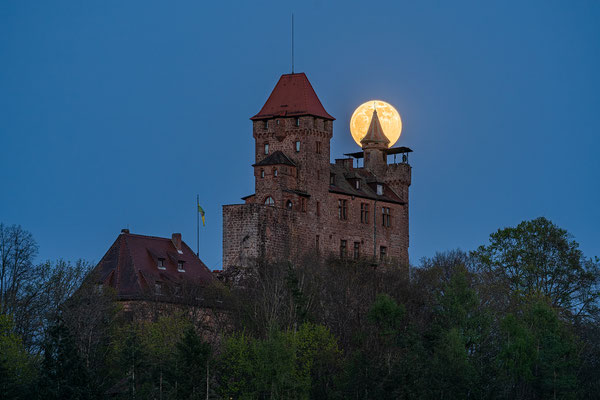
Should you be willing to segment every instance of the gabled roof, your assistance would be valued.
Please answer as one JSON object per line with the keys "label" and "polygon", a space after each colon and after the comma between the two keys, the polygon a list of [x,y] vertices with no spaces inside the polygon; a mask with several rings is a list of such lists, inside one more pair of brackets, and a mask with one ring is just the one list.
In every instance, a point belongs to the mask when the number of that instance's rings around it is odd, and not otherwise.
{"label": "gabled roof", "polygon": [[[151,294],[156,283],[164,283],[166,287],[187,284],[205,285],[211,282],[213,278],[211,272],[189,247],[182,241],[180,254],[170,238],[165,238],[132,234],[125,231],[121,233],[92,272],[92,276],[96,283],[112,287],[116,292],[118,298],[122,300],[142,298],[148,290]],[[178,272],[178,261],[183,261],[184,272]],[[158,259],[162,260],[165,269],[158,269]]]}
{"label": "gabled roof", "polygon": [[252,165],[254,166],[281,165],[285,165],[296,166],[296,164],[288,157],[281,151],[276,151],[269,155],[261,161]]}
{"label": "gabled roof", "polygon": [[304,73],[295,73],[282,75],[263,107],[251,120],[258,120],[276,117],[295,116],[310,115],[323,118],[330,120],[336,120],[332,116],[328,114],[321,103],[308,79]]}
{"label": "gabled roof", "polygon": [[[330,173],[334,175],[334,180],[335,184],[329,186],[329,192],[343,194],[356,197],[372,199],[374,200],[399,204],[405,204],[395,192],[386,184],[380,181],[371,173],[363,168],[357,169],[350,169],[340,164],[330,164]],[[382,184],[383,195],[377,195],[376,184]],[[359,182],[359,189],[356,189],[355,183],[357,179]]]}
{"label": "gabled roof", "polygon": [[383,144],[387,147],[390,141],[385,135],[382,128],[379,120],[378,115],[376,110],[374,110],[369,128],[366,135],[361,139],[361,146],[370,143]]}

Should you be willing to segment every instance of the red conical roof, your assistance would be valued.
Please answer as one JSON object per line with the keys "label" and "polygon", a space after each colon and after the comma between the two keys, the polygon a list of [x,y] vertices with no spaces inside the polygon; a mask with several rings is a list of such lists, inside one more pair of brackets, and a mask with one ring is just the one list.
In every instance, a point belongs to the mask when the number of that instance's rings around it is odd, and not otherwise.
{"label": "red conical roof", "polygon": [[322,105],[307,77],[304,73],[295,73],[282,75],[268,99],[258,114],[249,119],[254,120],[258,120],[276,117],[310,115],[323,118],[330,120],[336,120],[332,116],[328,114]]}

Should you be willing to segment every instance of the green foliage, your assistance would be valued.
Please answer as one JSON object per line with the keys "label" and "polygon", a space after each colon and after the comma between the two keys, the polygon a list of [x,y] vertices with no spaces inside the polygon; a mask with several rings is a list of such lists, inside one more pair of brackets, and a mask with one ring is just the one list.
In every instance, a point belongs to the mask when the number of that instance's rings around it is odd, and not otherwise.
{"label": "green foliage", "polygon": [[[211,382],[210,377],[212,361],[212,350],[210,344],[204,342],[191,325],[186,330],[183,336],[176,346],[175,375],[170,378],[178,383],[175,398],[188,400],[197,399],[205,399],[207,390],[211,393],[210,384]],[[207,388],[207,379],[209,388]]]}
{"label": "green foliage", "polygon": [[518,226],[501,229],[490,235],[490,245],[481,246],[472,254],[479,267],[507,285],[510,289],[505,293],[521,302],[542,296],[547,297],[553,306],[564,308],[577,315],[588,315],[597,309],[597,301],[600,297],[600,270],[598,261],[585,258],[578,245],[565,230],[560,228],[545,218],[541,217],[533,220],[521,222]]}
{"label": "green foliage", "polygon": [[29,396],[28,390],[35,379],[35,370],[31,359],[24,347],[21,338],[14,333],[14,325],[11,317],[4,314],[0,314],[0,394],[0,398],[22,399]]}
{"label": "green foliage", "polygon": [[527,397],[544,398],[575,398],[577,363],[578,365],[577,347],[575,339],[560,320],[556,312],[546,303],[542,301],[537,301],[527,306],[523,314],[516,316],[512,314],[507,315],[502,322],[502,333],[504,337],[504,341],[498,357],[504,377],[508,382],[509,393],[511,398],[523,398]]}

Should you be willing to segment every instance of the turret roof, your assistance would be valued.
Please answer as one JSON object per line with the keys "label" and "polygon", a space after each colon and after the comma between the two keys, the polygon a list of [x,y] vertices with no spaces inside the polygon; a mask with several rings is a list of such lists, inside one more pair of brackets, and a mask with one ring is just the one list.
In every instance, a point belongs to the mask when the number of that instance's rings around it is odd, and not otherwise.
{"label": "turret roof", "polygon": [[374,110],[370,125],[366,135],[362,138],[361,143],[363,146],[368,143],[381,144],[385,144],[386,148],[389,143],[389,139],[385,135],[382,128],[378,117],[377,110]]}
{"label": "turret roof", "polygon": [[280,165],[285,165],[296,166],[296,164],[287,156],[281,151],[276,151],[269,155],[261,161],[253,165],[254,166]]}
{"label": "turret roof", "polygon": [[305,73],[283,74],[282,75],[263,107],[251,120],[258,120],[276,117],[295,116],[310,115],[323,118],[330,120],[336,120],[331,115],[327,113],[316,94]]}

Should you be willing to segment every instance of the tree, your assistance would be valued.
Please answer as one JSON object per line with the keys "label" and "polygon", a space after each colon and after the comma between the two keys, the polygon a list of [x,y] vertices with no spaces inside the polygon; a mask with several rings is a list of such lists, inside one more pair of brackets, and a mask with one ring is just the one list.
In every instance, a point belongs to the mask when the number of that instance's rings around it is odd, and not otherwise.
{"label": "tree", "polygon": [[32,361],[26,351],[19,336],[14,333],[14,326],[11,317],[4,314],[0,314],[0,398],[23,399],[30,397],[29,390],[32,386],[35,376],[35,371]]}
{"label": "tree", "polygon": [[550,305],[541,300],[537,300],[527,305],[523,313],[519,315],[509,314],[503,319],[501,329],[504,341],[498,358],[505,382],[506,397],[519,399],[530,398],[542,399],[575,398],[577,363],[578,365],[576,342]]}
{"label": "tree", "polygon": [[212,349],[209,343],[204,342],[190,325],[176,347],[176,371],[178,384],[175,391],[177,399],[203,399],[207,398],[207,390],[209,395],[212,393],[210,384],[211,380],[210,374],[211,374]]}
{"label": "tree", "polygon": [[578,245],[567,231],[560,228],[547,219],[542,217],[533,220],[521,222],[518,226],[501,229],[490,235],[490,245],[480,247],[471,254],[482,274],[488,274],[491,280],[499,281],[508,286],[509,290],[508,294],[519,301],[544,296],[548,298],[552,306],[561,308],[577,316],[587,316],[597,308],[597,301],[600,297],[600,269],[598,259],[593,260],[585,258]]}
{"label": "tree", "polygon": [[17,314],[22,292],[26,283],[33,275],[33,261],[38,252],[38,247],[30,232],[24,230],[19,226],[15,225],[9,226],[0,223],[0,314]]}

